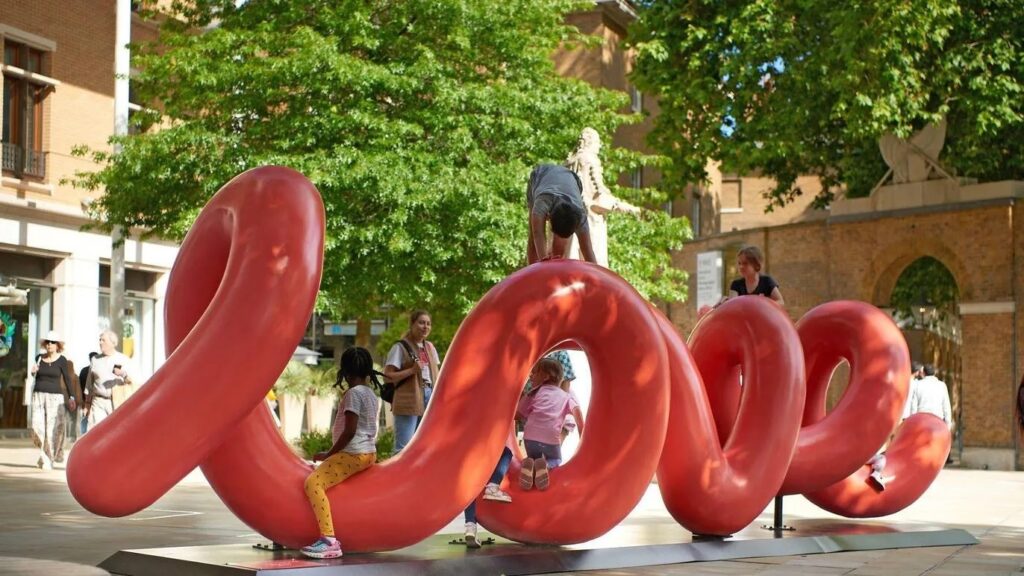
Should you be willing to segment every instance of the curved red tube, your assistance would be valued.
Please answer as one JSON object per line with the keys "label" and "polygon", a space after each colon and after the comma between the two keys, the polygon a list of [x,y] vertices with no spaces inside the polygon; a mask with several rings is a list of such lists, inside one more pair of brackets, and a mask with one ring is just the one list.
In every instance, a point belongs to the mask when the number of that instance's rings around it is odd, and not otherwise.
{"label": "curved red tube", "polygon": [[[692,357],[672,325],[619,277],[603,268],[575,261],[550,261],[524,268],[495,286],[466,318],[453,342],[421,428],[402,454],[329,490],[338,535],[350,551],[390,550],[410,545],[436,532],[478,495],[508,437],[523,380],[538,357],[554,347],[577,346],[589,354],[594,388],[583,440],[574,459],[551,473],[551,489],[523,493],[512,483],[512,505],[481,501],[477,515],[493,532],[524,542],[567,544],[596,538],[624,518],[640,499],[656,469],[668,511],[686,528],[702,534],[730,534],[753,520],[777,492],[800,491],[826,509],[853,516],[888,514],[912,502],[932,482],[949,450],[949,431],[934,417],[914,416],[899,430],[888,454],[890,483],[884,493],[866,492],[863,464],[892,428],[906,394],[907,353],[898,329],[882,313],[861,303],[835,302],[811,311],[796,330],[779,307],[762,298],[735,298],[704,318],[691,337]],[[109,516],[129,514],[150,505],[198,463],[228,507],[249,526],[276,542],[297,547],[316,538],[317,526],[302,486],[312,468],[293,455],[274,427],[262,399],[300,340],[314,303],[322,264],[324,213],[316,188],[296,171],[273,167],[248,171],[228,183],[203,210],[184,243],[172,272],[167,298],[168,361],[131,400],[77,443],[68,466],[68,483],[76,499],[92,512]],[[851,361],[850,389],[833,414],[824,414],[824,389],[839,358]]]}
{"label": "curved red tube", "polygon": [[[693,360],[668,319],[661,318],[661,333],[668,343],[672,380],[672,403],[668,433],[658,470],[659,487],[668,510],[678,522],[693,533],[725,536],[743,528],[758,516],[775,495],[784,478],[797,437],[804,400],[804,365],[793,324],[779,307],[762,298],[739,298],[727,302],[698,325],[691,337]],[[707,398],[724,387],[736,387],[736,391],[722,392],[720,405],[727,408],[734,397],[739,403],[723,443],[715,430],[715,404]],[[737,366],[742,366],[744,377],[742,396],[735,377]]]}
{"label": "curved red tube", "polygon": [[67,466],[68,485],[75,498],[88,510],[106,516],[120,516],[136,512],[153,503],[221,444],[243,416],[262,404],[264,396],[293,353],[312,310],[320,280],[324,226],[323,206],[316,188],[298,172],[280,166],[248,170],[225,185],[205,207],[184,242],[172,270],[167,293],[167,343],[170,354],[164,366],[121,407],[76,443]]}
{"label": "curved red tube", "polygon": [[[668,406],[667,359],[647,304],[626,283],[607,270],[583,262],[543,262],[517,272],[490,291],[464,321],[449,350],[427,414],[413,441],[396,457],[355,476],[330,491],[337,536],[353,551],[390,550],[413,544],[437,532],[479,494],[506,441],[522,385],[534,361],[546,351],[571,337],[591,354],[595,377],[591,408],[583,443],[571,462],[552,472],[549,491],[524,493],[513,487],[513,504],[504,506],[482,501],[477,513],[482,523],[495,532],[520,541],[564,544],[596,538],[624,518],[641,498],[652,476],[664,439]],[[257,413],[238,430],[239,441],[229,443],[203,466],[204,472],[237,515],[269,538],[292,546],[306,543],[317,536],[316,525],[301,486],[310,469],[297,465],[289,452],[241,442],[261,426],[263,439],[269,442],[263,416]],[[614,346],[616,333],[638,344],[629,349]],[[249,476],[273,473],[272,482],[250,482]],[[608,453],[608,446],[616,446],[616,458]],[[273,501],[274,507],[252,504]]]}
{"label": "curved red tube", "polygon": [[932,483],[942,468],[950,452],[951,436],[948,428],[941,418],[925,413],[918,413],[907,419],[901,426],[886,453],[887,462],[883,474],[888,480],[885,491],[880,492],[868,483],[869,467],[864,465],[844,479],[823,489],[805,494],[808,500],[830,512],[850,518],[877,517],[898,512],[916,501]]}
{"label": "curved red tube", "polygon": [[[479,501],[478,515],[482,524],[498,534],[519,541],[558,544],[582,542],[599,536],[621,521],[639,501],[654,474],[664,441],[668,415],[668,366],[665,347],[647,303],[623,280],[605,268],[572,261],[535,265],[503,282],[501,293],[490,292],[476,308],[502,310],[508,321],[490,313],[485,325],[498,324],[500,331],[513,328],[511,320],[522,326],[516,340],[506,345],[526,351],[502,363],[492,381],[506,387],[516,400],[525,376],[535,359],[569,337],[588,354],[593,379],[589,413],[579,451],[568,463],[552,472],[549,490],[522,492],[516,483],[511,483],[512,504]],[[462,361],[453,344],[444,378],[457,374]],[[500,442],[485,460],[493,465],[500,451]],[[511,478],[518,478],[518,460],[510,469]],[[513,411],[507,411],[504,421],[509,421]]]}
{"label": "curved red tube", "polygon": [[[807,399],[803,415],[803,424],[792,463],[780,493],[785,494],[806,493],[841,480],[862,466],[881,447],[900,419],[908,391],[910,376],[910,360],[906,343],[898,328],[886,314],[864,302],[839,301],[822,304],[809,311],[797,324],[807,366]],[[850,363],[850,378],[846,391],[834,409],[826,415],[827,388],[835,368],[844,359]]]}

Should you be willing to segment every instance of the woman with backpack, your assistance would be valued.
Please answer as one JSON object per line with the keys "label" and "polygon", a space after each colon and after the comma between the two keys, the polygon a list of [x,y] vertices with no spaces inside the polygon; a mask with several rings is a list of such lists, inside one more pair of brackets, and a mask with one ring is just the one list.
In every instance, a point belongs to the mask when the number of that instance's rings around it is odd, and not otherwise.
{"label": "woman with backpack", "polygon": [[392,346],[385,361],[384,374],[386,379],[396,385],[392,405],[395,424],[395,454],[401,451],[411,439],[421,420],[430,397],[439,369],[440,360],[435,346],[426,340],[431,330],[431,317],[425,310],[416,310],[411,314],[409,328],[402,338]]}

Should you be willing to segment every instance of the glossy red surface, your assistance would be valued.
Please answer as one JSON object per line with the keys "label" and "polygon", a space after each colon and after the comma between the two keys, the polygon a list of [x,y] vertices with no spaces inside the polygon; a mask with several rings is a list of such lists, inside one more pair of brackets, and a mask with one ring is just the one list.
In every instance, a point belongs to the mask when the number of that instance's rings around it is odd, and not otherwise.
{"label": "glossy red surface", "polygon": [[[884,494],[867,485],[865,464],[897,422],[906,393],[909,361],[903,337],[890,319],[873,307],[857,302],[832,302],[810,311],[795,328],[783,310],[764,297],[735,298],[702,318],[686,346],[672,324],[623,280],[605,268],[576,261],[552,260],[525,267],[493,287],[465,319],[451,345],[423,423],[405,451],[329,490],[337,534],[348,551],[394,550],[434,535],[479,494],[509,436],[523,382],[537,358],[558,346],[584,350],[592,367],[592,395],[583,438],[575,457],[551,473],[549,490],[524,492],[510,481],[511,505],[478,500],[480,523],[498,534],[526,543],[571,544],[597,538],[628,516],[656,472],[668,511],[690,532],[729,535],[753,521],[777,493],[805,493],[823,508],[852,517],[893,513],[916,499],[938,473],[949,449],[949,433],[935,417],[913,416],[898,432],[888,454],[891,481]],[[293,547],[310,543],[319,533],[302,485],[312,468],[294,455],[275,427],[262,400],[301,339],[315,300],[322,266],[325,213],[317,191],[303,176],[284,167],[249,170],[225,185],[202,212],[182,246],[169,281],[166,308],[167,363],[124,406],[77,442],[68,466],[68,483],[75,498],[88,510],[108,517],[130,514],[150,505],[198,464],[222,500],[242,520],[269,539]],[[825,392],[832,370],[844,358],[852,365],[849,389],[833,413],[825,414]],[[508,477],[519,477],[519,450]]]}

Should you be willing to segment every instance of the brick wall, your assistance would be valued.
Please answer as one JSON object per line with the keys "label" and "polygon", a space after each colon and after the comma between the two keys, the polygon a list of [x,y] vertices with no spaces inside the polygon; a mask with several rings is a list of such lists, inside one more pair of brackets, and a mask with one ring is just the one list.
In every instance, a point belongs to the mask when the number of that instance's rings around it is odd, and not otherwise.
{"label": "brick wall", "polygon": [[48,55],[46,66],[47,75],[61,82],[47,97],[44,110],[45,115],[43,150],[49,153],[46,183],[53,187],[53,194],[29,190],[0,189],[0,193],[19,194],[28,200],[43,199],[77,207],[88,194],[60,182],[78,170],[92,170],[92,163],[70,155],[74,146],[83,145],[106,150],[106,139],[113,129],[113,119],[115,4],[113,0],[79,0],[71,3],[61,0],[4,0],[0,5],[0,23],[57,43],[56,50]]}
{"label": "brick wall", "polygon": [[[631,86],[628,77],[633,68],[634,52],[623,49],[623,41],[626,35],[625,29],[605,13],[603,6],[598,9],[569,15],[565,21],[584,33],[601,39],[600,45],[591,49],[559,50],[553,56],[556,69],[561,75],[580,79],[594,86],[630,94]],[[654,118],[658,112],[657,102],[651,97],[644,97],[641,104],[647,116],[642,123],[620,127],[613,137],[613,145],[620,147],[643,151],[651,151],[645,140],[646,134],[650,132]],[[655,170],[645,169],[642,176],[643,186],[653,186],[660,176]],[[618,184],[626,186],[631,185],[631,174],[620,174]]]}
{"label": "brick wall", "polygon": [[[813,307],[830,300],[856,299],[887,307],[895,283],[907,266],[921,256],[934,256],[950,269],[959,287],[962,303],[1015,302],[1019,311],[1024,302],[1024,232],[1012,225],[1024,217],[1020,207],[1007,204],[968,208],[908,211],[897,215],[836,218],[717,234],[692,241],[673,257],[677,267],[695,272],[697,252],[720,249],[727,268],[725,288],[735,275],[735,249],[744,244],[760,245],[766,256],[765,271],[779,281],[790,315],[795,321]],[[962,403],[964,447],[1015,449],[1017,441],[1013,416],[1014,396],[1024,362],[1024,320],[1012,313],[963,315],[959,365],[955,361],[946,370],[961,375],[962,389],[952,388],[953,402]],[[670,306],[670,316],[684,335],[689,333],[695,321],[696,273],[690,273],[690,301]],[[920,346],[923,356],[934,356],[935,351],[948,344],[923,337]],[[830,394],[830,402],[835,402],[847,373],[842,367],[835,376],[837,390]]]}
{"label": "brick wall", "polygon": [[962,316],[963,332],[962,360],[963,370],[963,420],[961,428],[965,446],[993,448],[1006,448],[1014,446],[1013,434],[1014,398],[1015,393],[1012,348],[1007,344],[1013,341],[1013,314],[978,314]]}
{"label": "brick wall", "polygon": [[[1018,201],[1013,207],[1012,221],[1018,224],[1013,229],[1014,238],[1011,250],[1013,254],[1015,309],[1014,313],[1016,350],[1014,382],[1020,385],[1024,384],[1024,226],[1019,225],[1024,221],[1024,205]],[[1018,419],[1014,417],[1014,426],[1017,432],[1014,436],[1018,450],[1017,457],[1018,469],[1024,469],[1024,450],[1020,450],[1024,440],[1021,436],[1022,430],[1018,423]]]}

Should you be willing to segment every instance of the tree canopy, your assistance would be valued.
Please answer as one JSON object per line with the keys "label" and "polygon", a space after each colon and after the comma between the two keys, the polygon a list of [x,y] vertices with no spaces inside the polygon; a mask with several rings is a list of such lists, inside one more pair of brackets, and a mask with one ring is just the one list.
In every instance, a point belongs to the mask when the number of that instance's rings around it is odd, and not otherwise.
{"label": "tree canopy", "polygon": [[817,174],[826,186],[816,204],[825,204],[840,190],[851,196],[866,195],[886,171],[876,140],[888,131],[904,138],[931,121],[948,118],[947,144],[940,160],[959,176],[990,180],[1024,178],[1024,36],[1020,32],[1024,14],[1023,0],[883,0],[851,3],[820,0],[688,1],[684,2],[642,2],[641,17],[629,35],[639,54],[634,82],[643,89],[658,94],[662,111],[651,138],[656,149],[671,159],[666,177],[677,186],[705,178],[705,160],[718,159],[732,171],[758,171],[778,180],[770,198],[780,206],[802,192],[793,185],[799,174]]}
{"label": "tree canopy", "polygon": [[[320,306],[336,318],[372,317],[383,304],[398,310],[426,306],[441,320],[458,321],[487,289],[525,262],[526,234],[525,184],[531,167],[541,161],[562,162],[584,126],[593,126],[608,140],[618,126],[640,120],[627,111],[628,96],[557,75],[551,57],[558,46],[589,41],[563,22],[568,11],[594,6],[574,0],[337,0],[313,2],[302,0],[194,0],[174,2],[171,19],[163,16],[158,42],[133,48],[133,92],[153,108],[132,118],[143,133],[114,140],[121,152],[87,151],[103,166],[99,171],[77,175],[77,185],[107,191],[95,205],[97,219],[175,238],[183,237],[200,209],[217,189],[242,170],[265,164],[288,165],[306,174],[321,191],[327,211],[327,236]],[[651,210],[645,217],[612,219],[611,244],[629,243],[614,264],[646,295],[674,301],[685,297],[685,274],[672,268],[669,251],[689,236],[688,223]],[[657,163],[660,158],[606,146],[607,181],[636,166]],[[665,198],[659,191],[615,188],[614,193],[654,207]]]}
{"label": "tree canopy", "polygon": [[938,260],[928,255],[914,261],[901,273],[894,287],[890,300],[890,305],[899,319],[915,319],[914,311],[924,308],[934,310],[934,318],[938,320],[946,320],[950,317],[956,317],[958,312],[956,308],[959,300],[959,290],[955,279],[949,269]]}

